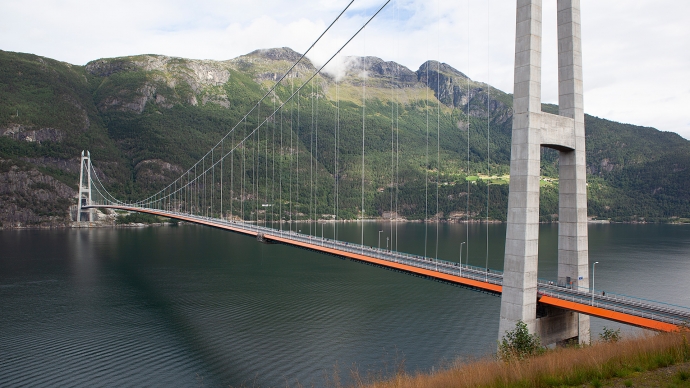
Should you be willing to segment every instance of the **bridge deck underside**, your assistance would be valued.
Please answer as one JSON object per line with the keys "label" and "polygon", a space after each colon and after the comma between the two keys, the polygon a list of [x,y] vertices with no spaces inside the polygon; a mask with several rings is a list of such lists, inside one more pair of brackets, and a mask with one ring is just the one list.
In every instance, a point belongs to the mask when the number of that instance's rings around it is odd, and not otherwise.
{"label": "bridge deck underside", "polygon": [[[427,268],[375,257],[371,249],[352,244],[349,250],[323,244],[321,239],[294,233],[281,232],[272,228],[275,233],[260,230],[251,224],[239,224],[217,219],[195,216],[153,209],[108,205],[95,205],[91,208],[106,208],[146,213],[217,228],[255,237],[260,237],[265,241],[285,244],[338,256],[362,262],[396,270],[494,294],[501,294],[503,286],[497,283],[495,274],[486,273],[486,280],[474,279],[464,276],[447,273],[437,269]],[[568,300],[567,295],[561,296],[557,293],[547,291],[539,291],[539,303],[552,306],[643,328],[667,332],[679,330],[679,326],[674,324],[596,306],[591,305],[574,300]],[[298,240],[295,235],[302,236]]]}

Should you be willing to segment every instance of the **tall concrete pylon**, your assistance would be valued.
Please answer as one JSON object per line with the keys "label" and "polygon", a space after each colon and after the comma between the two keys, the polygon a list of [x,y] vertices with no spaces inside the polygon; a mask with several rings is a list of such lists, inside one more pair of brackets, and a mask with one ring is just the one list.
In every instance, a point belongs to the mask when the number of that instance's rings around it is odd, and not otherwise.
{"label": "tall concrete pylon", "polygon": [[588,257],[585,137],[583,95],[580,11],[580,0],[557,0],[558,43],[559,115],[541,112],[541,55],[542,33],[542,0],[517,0],[516,36],[513,120],[508,213],[503,285],[499,330],[499,340],[521,320],[526,324],[530,332],[540,335],[543,344],[552,344],[576,338],[582,343],[589,341],[589,317],[555,308],[538,307],[537,283],[539,227],[540,146],[559,150],[559,226],[558,249],[558,285],[565,287],[588,287]]}
{"label": "tall concrete pylon", "polygon": [[80,174],[78,194],[78,200],[76,221],[80,222],[83,221],[83,216],[87,216],[85,221],[89,222],[93,221],[93,210],[91,209],[85,211],[81,209],[84,206],[88,206],[92,204],[91,177],[90,173],[91,171],[90,151],[86,151],[86,156],[83,150],[80,159]]}

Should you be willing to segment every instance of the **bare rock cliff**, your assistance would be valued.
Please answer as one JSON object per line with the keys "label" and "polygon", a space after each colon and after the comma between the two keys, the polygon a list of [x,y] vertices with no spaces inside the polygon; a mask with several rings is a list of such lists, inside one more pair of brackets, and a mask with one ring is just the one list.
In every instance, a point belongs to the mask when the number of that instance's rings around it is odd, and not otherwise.
{"label": "bare rock cliff", "polygon": [[35,227],[61,227],[69,225],[70,219],[68,210],[76,195],[76,190],[50,176],[43,173],[34,167],[20,165],[8,160],[0,160],[0,228]]}

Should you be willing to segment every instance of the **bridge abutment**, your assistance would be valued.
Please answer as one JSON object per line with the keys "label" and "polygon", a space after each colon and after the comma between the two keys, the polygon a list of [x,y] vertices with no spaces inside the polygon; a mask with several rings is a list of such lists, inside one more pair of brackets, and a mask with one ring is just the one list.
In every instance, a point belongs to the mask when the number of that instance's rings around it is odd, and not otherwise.
{"label": "bridge abutment", "polygon": [[580,13],[580,0],[558,0],[558,33],[559,115],[541,112],[541,68],[542,0],[517,0],[513,128],[512,132],[510,183],[503,286],[499,332],[499,340],[521,320],[526,324],[530,332],[539,334],[544,344],[558,343],[576,337],[582,342],[589,342],[589,317],[553,308],[541,309],[538,317],[537,273],[538,269],[540,161],[541,146],[559,150],[559,202],[558,285],[569,288],[588,287],[587,207],[584,116],[583,102]]}

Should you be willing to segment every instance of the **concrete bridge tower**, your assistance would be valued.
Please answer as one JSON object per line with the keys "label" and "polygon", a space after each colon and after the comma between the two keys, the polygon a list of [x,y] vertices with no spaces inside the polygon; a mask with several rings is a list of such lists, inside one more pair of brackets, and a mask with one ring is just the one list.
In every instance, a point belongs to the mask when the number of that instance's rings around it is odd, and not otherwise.
{"label": "concrete bridge tower", "polygon": [[539,306],[537,296],[537,273],[539,228],[540,146],[559,150],[559,226],[558,249],[558,284],[565,287],[588,287],[588,256],[585,140],[581,45],[580,0],[557,0],[559,115],[541,112],[541,82],[542,0],[517,0],[517,6],[513,120],[508,215],[499,334],[499,340],[521,319],[531,332],[539,335],[545,345],[578,338],[581,343],[589,341],[589,317],[572,312]]}
{"label": "concrete bridge tower", "polygon": [[80,159],[80,175],[78,193],[78,199],[76,221],[80,222],[83,221],[89,222],[93,221],[93,209],[82,210],[82,207],[89,206],[92,204],[91,175],[91,166],[90,153],[88,150],[86,154],[82,151]]}

